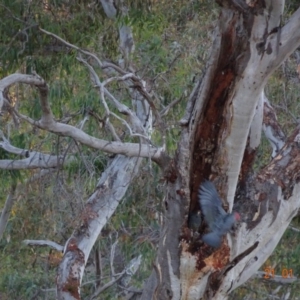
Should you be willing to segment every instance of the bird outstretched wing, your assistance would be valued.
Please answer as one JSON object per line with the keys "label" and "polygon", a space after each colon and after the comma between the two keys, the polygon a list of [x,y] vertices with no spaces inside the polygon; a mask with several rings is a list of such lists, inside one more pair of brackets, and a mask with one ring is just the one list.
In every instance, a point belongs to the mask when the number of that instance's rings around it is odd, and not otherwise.
{"label": "bird outstretched wing", "polygon": [[222,207],[222,202],[219,196],[213,183],[209,181],[205,181],[201,186],[199,192],[199,200],[201,209],[204,216],[204,218],[210,229],[213,230],[216,225],[215,222],[222,216],[226,215],[226,213]]}

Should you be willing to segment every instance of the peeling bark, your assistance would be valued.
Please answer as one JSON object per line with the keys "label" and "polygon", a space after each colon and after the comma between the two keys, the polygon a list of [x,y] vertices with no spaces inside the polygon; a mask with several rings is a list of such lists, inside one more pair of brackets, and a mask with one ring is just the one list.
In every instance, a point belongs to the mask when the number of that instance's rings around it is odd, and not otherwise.
{"label": "peeling bark", "polygon": [[141,158],[127,158],[123,156],[117,156],[101,177],[94,193],[88,200],[83,211],[79,219],[79,225],[65,245],[64,256],[57,272],[57,294],[59,299],[80,299],[80,284],[82,279],[84,268],[90,252],[103,227],[114,212],[139,168]]}
{"label": "peeling bark", "polygon": [[[40,31],[59,40],[66,45],[82,54],[94,59],[100,69],[118,73],[117,75],[101,82],[93,67],[82,56],[77,59],[87,67],[99,92],[99,97],[107,113],[113,115],[125,125],[132,134],[140,137],[140,144],[122,143],[113,128],[109,126],[116,142],[108,142],[89,136],[81,130],[55,121],[47,98],[48,90],[46,82],[40,76],[15,74],[0,80],[0,110],[4,102],[3,90],[17,82],[35,85],[39,89],[42,115],[39,121],[17,113],[18,117],[37,127],[72,138],[81,143],[100,150],[118,154],[102,175],[94,192],[88,200],[78,219],[78,224],[64,247],[64,256],[57,272],[57,299],[80,299],[80,286],[86,262],[93,246],[107,220],[111,217],[139,169],[142,157],[150,157],[164,169],[167,183],[164,201],[165,211],[158,250],[152,273],[145,285],[141,299],[226,299],[229,293],[249,279],[273,251],[286,228],[299,209],[300,182],[300,131],[298,127],[287,140],[276,126],[274,114],[265,100],[263,91],[268,78],[290,53],[300,45],[300,7],[292,16],[289,22],[282,27],[281,20],[284,4],[284,0],[260,0],[256,1],[218,0],[221,10],[209,61],[203,76],[196,85],[189,99],[185,115],[181,120],[182,133],[175,156],[171,159],[164,154],[164,145],[158,149],[150,145],[153,113],[161,127],[160,117],[143,81],[132,72],[127,74],[126,69],[130,69],[130,55],[135,48],[130,27],[120,27],[120,45],[124,58],[122,68],[111,63],[103,63],[93,54],[79,48],[44,30]],[[224,209],[230,212],[235,205],[242,216],[242,221],[234,232],[224,237],[220,248],[213,249],[202,242],[201,235],[207,231],[207,224],[201,223],[195,235],[188,226],[188,216],[199,212],[198,190],[203,179],[211,179],[215,184],[224,202]],[[273,150],[274,159],[256,175],[248,178],[259,142],[263,122],[267,135],[270,130],[276,138]],[[131,96],[135,111],[118,101],[105,86],[114,81],[123,81]],[[117,10],[112,0],[100,0],[108,17],[115,19]],[[117,110],[128,117],[130,124],[109,110],[106,100]],[[36,167],[44,166],[36,163]],[[124,15],[126,8],[122,7]]]}
{"label": "peeling bark", "polygon": [[14,203],[14,199],[16,188],[16,187],[14,184],[11,188],[11,190],[7,197],[5,202],[4,207],[2,210],[0,218],[0,240],[1,240],[7,224],[9,217],[10,213]]}
{"label": "peeling bark", "polygon": [[[280,151],[283,140],[278,143],[277,155],[264,170],[254,177],[248,178],[260,140],[263,122],[267,126],[263,90],[268,78],[278,66],[300,43],[299,34],[294,32],[296,39],[292,39],[286,28],[299,28],[298,10],[291,18],[292,24],[281,27],[281,18],[285,1],[264,1],[233,1],[217,1],[222,7],[211,53],[203,79],[197,85],[189,100],[187,112],[181,122],[183,129],[176,156],[170,165],[172,170],[169,177],[165,201],[165,218],[156,261],[153,272],[145,286],[141,299],[227,299],[229,293],[242,284],[253,275],[272,252],[298,209],[300,205],[296,198],[300,196],[299,175],[299,133],[297,128]],[[198,190],[204,179],[213,180],[224,202],[224,209],[230,213],[233,206],[243,208],[240,212],[243,220],[233,234],[228,234],[219,249],[214,250],[201,241],[201,236],[206,230],[206,224],[202,222],[198,233],[199,237],[195,239],[187,225],[188,216],[199,211]],[[242,183],[236,195],[236,185]],[[285,38],[281,37],[284,31]]]}
{"label": "peeling bark", "polygon": [[274,158],[283,146],[285,142],[285,135],[282,130],[277,120],[277,117],[275,112],[273,108],[265,95],[263,95],[264,105],[264,114],[263,127],[264,133],[271,145],[273,150],[272,154],[272,158]]}

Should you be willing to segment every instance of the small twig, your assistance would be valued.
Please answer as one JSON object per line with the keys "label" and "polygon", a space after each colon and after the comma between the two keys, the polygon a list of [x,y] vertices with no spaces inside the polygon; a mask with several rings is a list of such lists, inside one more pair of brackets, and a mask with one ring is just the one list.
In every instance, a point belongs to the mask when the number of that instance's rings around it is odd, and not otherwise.
{"label": "small twig", "polygon": [[80,48],[70,43],[58,36],[41,28],[39,28],[40,31],[58,40],[67,46],[76,50],[82,53],[92,57],[96,60],[99,66],[102,67],[103,64],[102,63],[98,57],[94,54],[88,51],[83,50]]}
{"label": "small twig", "polygon": [[110,263],[111,270],[112,276],[115,276],[114,268],[113,263],[114,263],[115,251],[116,247],[118,243],[118,240],[116,240],[113,244],[111,248]]}
{"label": "small twig", "polygon": [[[121,77],[112,77],[106,80],[101,83],[99,78],[93,67],[80,57],[77,59],[84,64],[90,71],[93,77],[96,84],[100,89],[100,98],[106,112],[107,116],[111,115],[122,122],[122,124],[126,126],[128,129],[131,136],[141,137],[145,139],[146,141],[150,142],[149,138],[145,135],[137,133],[133,133],[131,128],[129,124],[122,118],[121,118],[114,113],[110,111],[106,102],[104,94],[105,95],[106,94],[113,100],[114,104],[119,111],[120,112],[130,116],[136,120],[137,119],[132,113],[128,107],[121,103],[111,95],[105,87],[108,84],[114,81],[124,81],[131,78],[135,77],[135,75],[131,73],[128,73]],[[107,122],[109,122],[109,119],[107,119]],[[112,134],[114,131],[111,130]]]}
{"label": "small twig", "polygon": [[0,241],[7,225],[8,219],[9,221],[9,216],[12,208],[15,201],[16,184],[12,184],[11,189],[8,195],[7,196],[3,209],[1,212],[0,219]]}
{"label": "small twig", "polygon": [[181,97],[180,98],[173,101],[169,104],[160,112],[160,116],[162,117],[167,115],[171,108],[173,107],[180,102],[183,98],[183,96]]}
{"label": "small twig", "polygon": [[96,289],[96,290],[91,297],[90,300],[95,299],[95,297],[96,297],[105,290],[107,289],[117,282],[123,277],[126,272],[125,270],[123,271],[115,278],[104,285]]}
{"label": "small twig", "polygon": [[264,133],[266,137],[271,145],[273,150],[272,155],[272,157],[275,157],[285,143],[285,136],[277,119],[277,117],[275,111],[269,102],[264,92],[262,93],[263,101],[263,127]]}
{"label": "small twig", "polygon": [[60,251],[62,252],[64,248],[63,246],[55,242],[47,240],[25,240],[22,242],[26,245],[37,246],[45,246],[50,247],[58,251]]}
{"label": "small twig", "polygon": [[290,225],[288,228],[296,232],[300,232],[300,229],[297,228]]}
{"label": "small twig", "polygon": [[10,144],[8,138],[7,140],[3,133],[1,129],[0,132],[0,137],[4,141],[0,142],[0,148],[4,149],[5,150],[10,153],[11,153],[25,157],[29,157],[29,150],[22,149],[15,147]]}
{"label": "small twig", "polygon": [[128,129],[132,137],[133,136],[137,136],[142,137],[149,141],[148,137],[144,135],[137,134],[133,134],[132,130],[129,124],[123,119],[117,116],[115,113],[111,112],[109,108],[105,99],[105,94],[107,94],[113,102],[116,107],[119,111],[119,112],[124,113],[131,116],[132,117],[136,120],[129,108],[122,104],[113,97],[108,91],[105,87],[105,85],[114,81],[124,81],[133,76],[133,74],[129,73],[125,75],[122,77],[113,77],[106,80],[102,83],[101,83],[99,78],[93,67],[80,57],[76,58],[85,65],[89,70],[95,82],[96,86],[100,88],[100,98],[106,112],[107,117],[106,122],[111,133],[115,138],[115,139],[120,141],[120,138],[117,136],[113,127],[109,120],[109,115],[112,115],[123,123]]}

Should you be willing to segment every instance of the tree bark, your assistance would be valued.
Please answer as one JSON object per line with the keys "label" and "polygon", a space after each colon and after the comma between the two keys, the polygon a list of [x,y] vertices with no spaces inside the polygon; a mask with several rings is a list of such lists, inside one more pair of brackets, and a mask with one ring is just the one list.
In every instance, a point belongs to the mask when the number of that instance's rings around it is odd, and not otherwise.
{"label": "tree bark", "polygon": [[[251,277],[271,253],[300,206],[299,197],[300,128],[296,129],[289,138],[285,138],[264,95],[264,87],[270,75],[300,44],[300,7],[282,28],[283,0],[263,0],[251,1],[231,0],[217,1],[221,7],[218,25],[215,31],[211,54],[202,78],[197,82],[188,102],[185,115],[181,120],[182,132],[175,156],[171,159],[164,153],[165,145],[155,148],[150,142],[153,122],[152,113],[165,143],[164,128],[154,102],[145,87],[145,83],[137,76],[130,64],[130,58],[134,48],[131,27],[119,26],[120,44],[123,54],[123,61],[117,66],[112,63],[102,63],[96,55],[81,49],[42,29],[40,31],[56,39],[79,53],[78,60],[88,68],[107,116],[115,116],[130,132],[131,136],[139,137],[139,143],[122,143],[108,119],[107,124],[115,141],[110,142],[92,137],[82,130],[67,124],[56,122],[48,100],[48,88],[46,82],[37,75],[14,74],[0,80],[0,112],[6,102],[4,90],[13,84],[19,82],[36,86],[39,90],[42,115],[39,121],[15,112],[18,117],[35,126],[73,139],[92,148],[117,154],[101,177],[95,191],[88,200],[78,220],[78,225],[64,247],[64,256],[57,273],[57,299],[80,299],[80,286],[85,266],[90,252],[102,229],[114,212],[139,169],[143,157],[150,157],[163,168],[167,180],[164,221],[153,271],[145,285],[141,299],[226,299],[228,294]],[[207,225],[203,221],[196,236],[188,226],[188,217],[200,211],[198,195],[199,186],[206,179],[213,181],[224,202],[224,209],[229,212],[236,208],[242,216],[242,221],[233,233],[223,237],[221,248],[213,249],[202,242],[201,235],[207,231]],[[30,157],[17,161],[3,161],[0,168],[19,169],[57,167],[63,162],[63,158],[32,153],[15,148],[3,139],[1,147],[7,151]],[[263,126],[268,139],[273,141],[273,160],[256,174],[252,174],[252,166]],[[113,81],[122,81],[127,88],[132,99],[133,110],[114,97],[107,87]],[[91,58],[100,69],[117,75],[101,81],[86,57]],[[113,1],[101,0],[105,13],[112,19],[116,18],[117,11]],[[126,115],[127,119],[119,117],[108,107],[106,100],[122,115]],[[5,210],[2,215],[2,231],[8,218]],[[13,202],[8,198],[8,212]],[[127,8],[123,7],[122,13],[126,16]]]}
{"label": "tree bark", "polygon": [[5,204],[1,213],[0,218],[0,240],[1,240],[7,224],[9,217],[10,213],[14,203],[14,199],[16,188],[16,184],[13,184],[9,193],[6,199]]}
{"label": "tree bark", "polygon": [[[260,137],[264,96],[263,89],[270,75],[300,44],[300,31],[295,32],[300,25],[300,7],[294,14],[286,25],[281,29],[281,18],[285,1],[269,1],[246,2],[240,1],[216,1],[222,5],[218,26],[215,32],[211,55],[206,68],[204,76],[195,89],[189,100],[187,112],[181,122],[183,126],[181,137],[175,157],[171,163],[165,201],[165,217],[157,256],[152,274],[146,283],[141,299],[220,299],[226,299],[229,293],[242,284],[253,275],[272,252],[292,219],[296,214],[300,204],[296,197],[300,195],[299,176],[299,128],[290,136],[282,149],[274,159],[251,180],[246,176],[251,168]],[[228,234],[219,249],[213,249],[203,243],[200,238],[195,241],[187,224],[188,215],[199,212],[198,189],[205,178],[214,181],[220,195],[225,201],[224,208],[229,211],[236,207],[241,207],[242,221],[233,235]],[[245,181],[236,194],[236,188],[242,177]],[[206,226],[203,222],[200,229],[200,235],[206,230]]]}

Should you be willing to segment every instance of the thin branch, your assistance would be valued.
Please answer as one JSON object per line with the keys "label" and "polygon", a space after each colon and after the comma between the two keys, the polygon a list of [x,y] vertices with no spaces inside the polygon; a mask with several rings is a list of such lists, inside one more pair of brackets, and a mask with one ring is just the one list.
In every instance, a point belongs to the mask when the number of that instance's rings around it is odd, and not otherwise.
{"label": "thin branch", "polygon": [[31,124],[38,127],[49,131],[55,133],[74,138],[75,140],[92,148],[98,149],[106,152],[118,154],[122,154],[131,157],[149,157],[155,159],[159,159],[163,150],[162,148],[156,148],[149,145],[144,144],[140,145],[135,143],[131,143],[111,142],[105,140],[99,139],[89,135],[83,131],[75,127],[70,125],[57,122],[50,125],[48,124],[44,124],[40,121],[36,121],[26,116],[17,113],[19,117]]}
{"label": "thin branch", "polygon": [[[155,148],[148,145],[139,145],[135,143],[130,143],[110,142],[96,138],[87,134],[83,131],[73,126],[67,124],[56,122],[52,119],[51,113],[48,109],[48,104],[44,102],[43,108],[44,112],[41,120],[37,121],[27,116],[21,114],[15,111],[18,117],[33,125],[51,132],[74,138],[75,140],[93,148],[102,150],[106,152],[126,155],[131,157],[135,156],[148,157],[159,159],[163,149],[159,148]],[[34,75],[13,74],[5,78],[0,81],[0,93],[7,87],[15,83],[21,82],[23,83],[32,84],[41,89],[42,98],[44,98],[43,92],[45,92],[46,83],[41,78]],[[125,107],[127,113],[133,117],[135,121],[135,127],[138,128],[144,128],[143,127],[140,121],[129,109]],[[41,165],[36,163],[36,167],[50,167],[46,163]],[[108,96],[117,103],[119,102],[107,91]],[[21,162],[28,165],[28,161]],[[6,162],[9,166],[12,161]],[[40,101],[46,101],[45,99]]]}
{"label": "thin branch", "polygon": [[40,31],[56,39],[61,42],[67,46],[80,52],[89,56],[90,56],[96,60],[100,68],[101,67],[103,66],[103,65],[99,58],[94,54],[88,51],[82,49],[70,43],[69,43],[60,37],[56,35],[41,28],[39,28]]}
{"label": "thin branch", "polygon": [[119,101],[106,89],[105,85],[115,80],[120,81],[124,81],[132,77],[133,75],[132,73],[128,73],[126,74],[122,77],[113,77],[108,79],[102,83],[101,82],[95,70],[94,69],[87,61],[80,57],[76,58],[81,62],[89,69],[91,76],[92,76],[96,86],[100,89],[99,90],[101,101],[105,109],[107,115],[108,117],[111,113],[112,114],[109,109],[104,95],[107,95],[111,101],[112,104],[117,108],[120,113],[130,116],[131,120],[132,123],[135,128],[135,130],[141,133],[145,134],[143,126],[140,120],[133,111]]}
{"label": "thin branch", "polygon": [[0,241],[5,230],[9,217],[12,207],[14,203],[15,198],[16,186],[14,183],[11,187],[11,189],[6,199],[3,210],[2,210],[0,218]]}
{"label": "thin branch", "polygon": [[107,62],[103,62],[102,68],[103,70],[112,68],[113,69],[122,75],[124,75],[128,73],[120,67],[114,64],[115,63]]}
{"label": "thin branch", "polygon": [[113,244],[111,248],[110,259],[110,265],[112,276],[116,276],[115,274],[114,267],[113,262],[114,264],[115,253],[116,247],[118,243],[118,238]]}
{"label": "thin branch", "polygon": [[[55,38],[66,45],[67,46],[76,50],[82,53],[92,57],[97,61],[99,66],[105,68],[111,67],[118,71],[120,73],[129,78],[133,81],[134,85],[133,87],[137,89],[140,93],[146,99],[153,111],[158,120],[159,124],[161,124],[160,116],[156,109],[155,105],[151,98],[152,98],[150,94],[147,92],[142,83],[142,79],[137,76],[137,75],[123,71],[119,68],[113,64],[105,63],[105,65],[103,65],[103,64],[96,55],[88,51],[82,49],[70,43],[58,36],[43,29],[39,28],[40,31]],[[94,78],[99,76],[95,76],[96,72],[92,71],[92,66],[90,65],[84,60],[80,57],[78,59],[86,65],[92,73]],[[126,110],[121,109],[121,111],[125,111],[128,112],[128,108],[124,109]],[[100,86],[100,81],[98,81],[97,85]],[[122,80],[126,80],[126,78],[124,79],[120,79]],[[113,98],[110,99],[114,100]],[[123,108],[125,107],[124,105]]]}
{"label": "thin branch", "polygon": [[296,48],[300,45],[300,7],[293,13],[293,14],[289,20],[284,26],[281,30],[280,36],[280,40],[278,41],[279,45],[278,54],[274,62],[274,65],[280,65],[285,59],[287,57],[294,52]]}
{"label": "thin branch", "polygon": [[[0,129],[0,137],[4,141],[0,142],[0,147],[10,153],[26,157],[26,159],[11,159],[3,160],[5,159],[0,160],[0,169],[14,170],[19,169],[26,169],[45,168],[43,169],[52,168],[57,168],[61,166],[66,162],[69,163],[75,159],[75,157],[66,155],[71,144],[69,146],[65,154],[60,156],[44,154],[39,152],[27,150],[28,149],[22,149],[12,146],[6,138]],[[87,115],[80,123],[79,127],[83,128],[84,124],[88,119]]]}
{"label": "thin branch", "polygon": [[160,112],[160,116],[163,117],[167,115],[171,109],[172,108],[177,104],[184,98],[182,97],[178,98],[180,99],[176,99],[169,104]]}
{"label": "thin branch", "polygon": [[[126,287],[128,284],[133,275],[135,274],[139,267],[141,262],[141,255],[139,255],[139,256],[132,259],[128,264],[125,269],[119,274],[121,275],[114,275],[117,276],[117,277],[109,282],[103,286],[98,288],[94,293],[90,299],[91,300],[93,299],[106,289],[113,285],[114,284],[121,279],[122,279],[122,286]],[[113,245],[112,249],[113,249],[112,253],[111,254],[111,261],[112,259],[112,255],[114,256],[115,247],[117,242],[117,240]]]}
{"label": "thin branch", "polygon": [[[100,94],[102,89],[106,95],[108,95],[115,105],[120,112],[130,116],[135,127],[135,131],[139,131],[142,135],[133,134],[137,136],[145,138],[145,134],[143,126],[138,118],[133,114],[129,108],[122,104],[113,97],[104,87],[108,83],[115,80],[120,80],[124,81],[130,78],[134,84],[133,88],[136,88],[139,92],[146,100],[152,109],[157,119],[157,121],[162,132],[164,131],[163,124],[160,115],[156,109],[155,105],[151,98],[151,96],[146,90],[142,82],[142,79],[132,73],[121,72],[121,69],[116,68],[116,66],[112,64],[105,64],[105,68],[110,67],[114,67],[118,72],[124,74],[123,78],[110,78],[105,82],[101,84],[98,76],[91,65],[86,62],[82,57],[78,57],[77,59],[86,65],[90,71],[96,83],[100,88]],[[101,68],[104,67],[102,63],[97,57],[97,56],[88,51],[83,50],[76,46],[55,35],[40,28],[40,31],[57,39],[69,47],[73,48],[82,53],[92,57],[96,60]],[[107,114],[109,110],[107,105],[102,96],[102,102],[104,106]],[[111,130],[112,126],[108,126],[113,135],[114,131]],[[126,125],[125,121],[121,121]],[[148,137],[145,139],[149,141]],[[132,130],[129,131],[132,132]]]}
{"label": "thin branch", "polygon": [[[51,155],[25,149],[22,149],[12,146],[9,141],[4,135],[0,129],[0,137],[4,141],[0,142],[0,147],[8,152],[25,157],[27,158],[22,159],[0,159],[0,169],[13,170],[21,169],[50,168],[56,168],[61,166],[65,161],[65,156]],[[74,156],[68,156],[66,161],[69,162],[73,161],[75,159]]]}
{"label": "thin branch", "polygon": [[43,246],[49,247],[62,252],[64,249],[65,248],[61,245],[55,242],[47,240],[23,240],[23,242],[25,245],[36,246]]}
{"label": "thin branch", "polygon": [[90,300],[94,299],[101,293],[105,290],[112,286],[113,285],[117,282],[123,277],[126,272],[124,269],[118,276],[110,281],[104,285],[98,288],[97,289],[93,294],[90,299]]}
{"label": "thin branch", "polygon": [[141,134],[135,133],[133,133],[131,128],[130,126],[125,120],[114,113],[112,112],[109,113],[112,115],[117,119],[120,120],[122,124],[126,126],[128,130],[131,137],[140,137],[144,139],[150,143],[150,144],[152,143],[150,139],[146,136]]}
{"label": "thin branch", "polygon": [[[13,170],[30,169],[43,168],[41,169],[57,168],[61,166],[62,166],[65,161],[64,157],[62,156],[43,154],[38,152],[32,151],[34,152],[28,152],[29,154],[28,158],[16,160],[12,159],[6,159],[0,160],[0,169]],[[67,163],[71,161],[75,158],[70,157],[67,159]]]}
{"label": "thin branch", "polygon": [[297,228],[290,225],[289,226],[288,228],[294,231],[299,233],[300,231],[300,229]]}
{"label": "thin branch", "polygon": [[269,141],[273,149],[272,157],[274,158],[283,146],[285,143],[285,135],[282,130],[280,125],[278,122],[275,110],[272,107],[264,93],[263,94],[264,108],[263,127],[264,133],[266,137]]}
{"label": "thin branch", "polygon": [[0,137],[4,141],[0,142],[0,148],[1,148],[10,153],[11,153],[25,157],[29,157],[29,150],[21,149],[13,146],[9,143],[8,139],[6,139],[1,129],[0,132]]}
{"label": "thin branch", "polygon": [[259,278],[269,282],[272,282],[282,284],[290,284],[299,281],[297,277],[289,277],[285,278],[281,275],[267,276],[270,278],[266,278],[266,273],[261,271],[259,271],[251,278]]}

